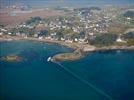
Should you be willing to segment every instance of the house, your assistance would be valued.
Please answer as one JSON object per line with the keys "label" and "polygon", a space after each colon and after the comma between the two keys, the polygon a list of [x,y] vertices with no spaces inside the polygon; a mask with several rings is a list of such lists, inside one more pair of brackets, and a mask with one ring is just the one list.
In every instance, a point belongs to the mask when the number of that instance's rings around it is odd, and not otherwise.
{"label": "house", "polygon": [[79,39],[79,43],[83,43],[85,40],[86,39]]}
{"label": "house", "polygon": [[27,35],[24,33],[19,34],[23,37],[25,37]]}
{"label": "house", "polygon": [[65,39],[63,38],[61,38],[61,41],[65,41]]}
{"label": "house", "polygon": [[131,20],[131,18],[129,17],[127,17],[127,20]]}
{"label": "house", "polygon": [[78,39],[76,38],[73,40],[76,42],[78,42]]}
{"label": "house", "polygon": [[3,32],[0,32],[0,36],[3,35]]}
{"label": "house", "polygon": [[66,43],[73,43],[73,41],[68,39],[69,40],[65,40]]}
{"label": "house", "polygon": [[47,39],[51,40],[51,36],[46,36],[48,37],[44,37]]}
{"label": "house", "polygon": [[2,28],[0,28],[2,32],[7,32],[7,30]]}
{"label": "house", "polygon": [[27,39],[28,38],[27,35],[23,38]]}
{"label": "house", "polygon": [[20,33],[18,32],[15,34],[18,36],[20,36]]}
{"label": "house", "polygon": [[55,36],[57,34],[55,33],[51,33],[51,36]]}
{"label": "house", "polygon": [[38,34],[34,34],[34,37],[37,38],[38,36]]}
{"label": "house", "polygon": [[66,26],[62,26],[62,28],[66,28]]}
{"label": "house", "polygon": [[38,36],[39,40],[40,40],[44,39],[43,38],[41,35],[39,38]]}
{"label": "house", "polygon": [[126,41],[122,40],[120,36],[119,36],[116,41],[116,42],[120,43],[123,42],[121,43],[126,43]]}
{"label": "house", "polygon": [[89,35],[92,36],[95,34],[92,32],[90,32]]}
{"label": "house", "polygon": [[9,35],[13,34],[9,32],[8,35]]}

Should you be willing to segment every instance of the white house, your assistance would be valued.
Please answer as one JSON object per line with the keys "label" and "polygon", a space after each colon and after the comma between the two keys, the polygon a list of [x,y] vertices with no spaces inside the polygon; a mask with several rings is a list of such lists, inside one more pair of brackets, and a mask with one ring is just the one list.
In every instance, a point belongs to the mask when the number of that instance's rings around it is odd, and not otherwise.
{"label": "white house", "polygon": [[3,32],[0,32],[0,36],[3,35]]}
{"label": "white house", "polygon": [[127,20],[131,20],[131,18],[129,17],[127,17]]}
{"label": "white house", "polygon": [[28,38],[27,35],[23,38],[27,39]]}
{"label": "white house", "polygon": [[2,28],[0,28],[2,30],[0,31],[7,32],[7,30]]}
{"label": "white house", "polygon": [[74,41],[77,42],[78,42],[78,39],[76,37]]}
{"label": "white house", "polygon": [[9,32],[8,35],[9,35],[13,34]]}
{"label": "white house", "polygon": [[95,34],[92,32],[90,32],[89,35],[92,36]]}
{"label": "white house", "polygon": [[122,40],[120,36],[119,36],[116,41],[117,42],[127,43],[125,42],[127,41]]}
{"label": "white house", "polygon": [[61,41],[65,41],[65,39],[63,38],[61,38]]}
{"label": "white house", "polygon": [[65,40],[66,43],[73,43],[73,41],[68,39],[69,40]]}
{"label": "white house", "polygon": [[44,38],[41,36],[38,38],[41,40]]}
{"label": "white house", "polygon": [[79,39],[79,43],[81,43],[85,41],[85,39]]}
{"label": "white house", "polygon": [[51,33],[51,36],[55,36],[57,34],[55,33]]}
{"label": "white house", "polygon": [[34,34],[34,37],[37,38],[38,36],[38,34]]}
{"label": "white house", "polygon": [[18,36],[20,36],[20,33],[18,32],[15,34]]}

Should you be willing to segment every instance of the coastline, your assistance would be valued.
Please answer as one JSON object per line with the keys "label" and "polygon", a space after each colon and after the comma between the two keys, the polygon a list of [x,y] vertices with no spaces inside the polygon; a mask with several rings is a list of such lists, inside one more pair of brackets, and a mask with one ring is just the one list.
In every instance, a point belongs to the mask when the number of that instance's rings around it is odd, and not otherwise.
{"label": "coastline", "polygon": [[36,41],[40,42],[51,43],[62,45],[72,49],[73,49],[75,50],[71,53],[65,53],[57,54],[53,56],[52,55],[52,60],[50,61],[72,61],[80,59],[83,57],[85,57],[85,53],[87,54],[91,52],[101,51],[114,50],[134,50],[134,46],[125,46],[127,45],[121,46],[116,46],[118,45],[111,46],[97,47],[84,43],[69,43],[62,41],[53,40],[41,39],[36,38],[32,37],[28,37],[26,38],[18,36],[14,36],[4,35],[5,36],[0,36],[0,41],[7,41],[22,40]]}
{"label": "coastline", "polygon": [[5,36],[0,36],[0,41],[12,41],[16,40],[14,41],[21,40],[25,40],[34,41],[48,43],[52,43],[61,45],[66,46],[73,49],[77,49],[78,48],[82,45],[84,44],[79,45],[81,44],[75,43],[68,43],[61,41],[54,40],[46,39],[40,39],[32,37],[26,37],[28,38],[18,36],[14,36],[4,35]]}

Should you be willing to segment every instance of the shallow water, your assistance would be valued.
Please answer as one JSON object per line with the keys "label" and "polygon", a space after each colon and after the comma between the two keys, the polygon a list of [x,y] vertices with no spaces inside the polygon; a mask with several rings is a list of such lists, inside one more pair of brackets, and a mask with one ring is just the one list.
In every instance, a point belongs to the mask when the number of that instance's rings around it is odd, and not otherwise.
{"label": "shallow water", "polygon": [[88,54],[85,58],[75,61],[60,62],[60,64],[56,64],[51,62],[47,62],[48,57],[58,53],[67,52],[71,52],[72,50],[68,48],[54,44],[41,43],[37,42],[23,41],[14,41],[10,42],[1,42],[0,45],[1,49],[0,56],[4,56],[13,54],[22,56],[25,60],[21,62],[17,62],[13,63],[10,62],[0,61],[0,98],[4,100],[108,100],[111,98],[115,100],[134,100],[134,95],[133,97],[134,89],[134,51],[109,51],[92,53]]}

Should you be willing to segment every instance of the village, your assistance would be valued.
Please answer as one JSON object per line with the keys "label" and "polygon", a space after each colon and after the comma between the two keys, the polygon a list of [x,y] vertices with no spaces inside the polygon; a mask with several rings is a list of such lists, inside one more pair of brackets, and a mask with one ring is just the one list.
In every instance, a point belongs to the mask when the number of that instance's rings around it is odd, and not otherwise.
{"label": "village", "polygon": [[[122,12],[122,8],[108,7],[101,8],[97,7],[91,7],[87,8],[77,8],[71,9],[67,8],[61,9],[59,10],[65,13],[63,16],[55,16],[46,18],[42,18],[37,15],[38,16],[35,16],[31,17],[24,22],[20,23],[13,27],[9,28],[5,26],[1,25],[0,30],[0,36],[4,35],[17,36],[21,37],[26,38],[30,37],[37,38],[40,40],[44,40],[42,39],[53,41],[62,41],[68,43],[74,43],[72,42],[79,43],[87,43],[95,45],[93,43],[97,36],[100,36],[104,34],[108,34],[109,39],[105,42],[108,42],[112,39],[109,44],[105,44],[108,45],[112,45],[113,42],[126,43],[127,43],[127,39],[126,39],[123,37],[126,30],[131,28],[132,31],[128,32],[132,36],[131,38],[133,39],[133,22],[132,24],[134,17],[132,16],[124,16],[124,20],[123,21],[119,19],[125,12]],[[127,8],[123,8],[129,11],[131,9]],[[105,38],[105,37],[106,36],[102,37]]]}

